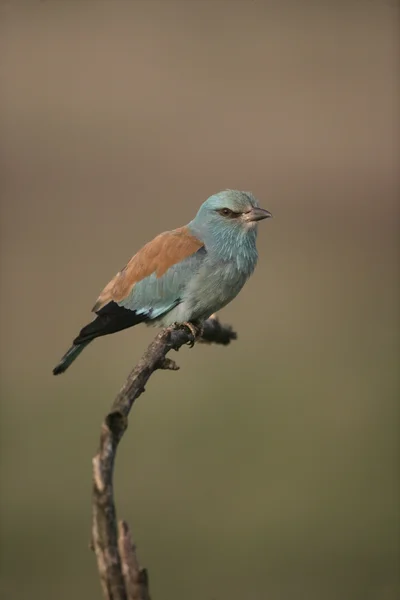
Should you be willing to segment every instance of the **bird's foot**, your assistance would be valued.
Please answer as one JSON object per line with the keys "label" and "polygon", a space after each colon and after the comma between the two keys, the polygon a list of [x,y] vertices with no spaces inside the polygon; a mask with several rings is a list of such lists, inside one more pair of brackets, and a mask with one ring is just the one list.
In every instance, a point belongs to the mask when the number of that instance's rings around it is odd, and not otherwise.
{"label": "bird's foot", "polygon": [[166,331],[170,331],[170,332],[178,330],[184,327],[189,330],[191,339],[188,340],[187,344],[191,348],[194,346],[195,342],[199,340],[202,337],[204,329],[203,324],[196,322],[192,322],[186,321],[188,322],[175,322],[170,326],[166,328]]}
{"label": "bird's foot", "polygon": [[182,329],[183,326],[189,330],[191,335],[191,339],[186,343],[192,348],[197,340],[202,337],[203,333],[203,325],[197,322],[191,322],[176,322],[168,329],[173,330]]}
{"label": "bird's foot", "polygon": [[191,322],[183,322],[182,325],[186,327],[190,330],[192,337],[192,339],[187,342],[187,343],[191,349],[192,348],[197,340],[202,337],[203,333],[203,326],[201,323],[195,322],[197,323]]}

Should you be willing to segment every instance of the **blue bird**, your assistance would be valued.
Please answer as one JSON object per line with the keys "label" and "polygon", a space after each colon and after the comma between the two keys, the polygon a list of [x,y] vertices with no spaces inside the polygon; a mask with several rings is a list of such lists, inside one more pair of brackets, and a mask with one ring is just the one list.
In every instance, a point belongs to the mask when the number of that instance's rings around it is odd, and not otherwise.
{"label": "blue bird", "polygon": [[165,327],[184,323],[194,332],[193,324],[199,325],[235,298],[255,268],[258,256],[256,246],[257,222],[272,216],[270,212],[259,207],[257,200],[251,193],[234,190],[225,190],[210,197],[203,203],[194,219],[186,226],[160,234],[136,253],[127,264],[104,288],[92,310],[97,317],[82,329],[70,348],[53,370],[54,375],[63,373],[91,341],[98,337],[116,332],[141,323]]}

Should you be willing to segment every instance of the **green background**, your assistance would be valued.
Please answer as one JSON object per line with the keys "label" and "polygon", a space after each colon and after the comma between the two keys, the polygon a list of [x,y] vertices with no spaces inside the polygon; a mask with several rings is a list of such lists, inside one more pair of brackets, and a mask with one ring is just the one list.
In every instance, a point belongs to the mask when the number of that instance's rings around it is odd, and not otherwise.
{"label": "green background", "polygon": [[116,463],[117,512],[130,523],[142,563],[148,566],[153,599],[229,600],[394,600],[399,597],[400,524],[399,447],[399,143],[398,10],[394,2],[301,3],[223,0],[94,2],[2,2],[0,7],[1,284],[1,424],[0,595],[8,599],[93,599],[101,597],[94,557],[90,551],[91,459],[97,447],[101,421],[126,376],[155,333],[144,326],[95,342],[64,377],[53,378],[50,371],[90,315],[90,309],[104,284],[142,244],[161,231],[188,223],[206,196],[226,187],[251,190],[276,217],[259,225],[259,266],[241,295],[219,315],[238,330],[239,340],[228,348],[200,346],[179,351],[180,372],[156,372],[133,411]]}

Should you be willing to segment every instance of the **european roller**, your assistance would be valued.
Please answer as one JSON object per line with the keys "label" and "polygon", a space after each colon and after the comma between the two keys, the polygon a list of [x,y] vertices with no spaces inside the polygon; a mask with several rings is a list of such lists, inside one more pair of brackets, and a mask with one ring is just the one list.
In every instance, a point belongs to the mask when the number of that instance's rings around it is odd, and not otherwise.
{"label": "european roller", "polygon": [[272,216],[270,212],[261,208],[252,193],[234,190],[225,190],[209,197],[202,205],[193,220],[183,227],[162,233],[139,250],[126,265],[104,288],[92,310],[96,315],[93,321],[83,327],[70,348],[53,371],[54,376],[64,372],[88,344],[98,337],[114,333],[141,323],[165,327],[181,324],[187,325],[195,337],[196,327],[200,327],[204,321],[235,298],[255,268],[258,256],[256,246],[257,222]]}

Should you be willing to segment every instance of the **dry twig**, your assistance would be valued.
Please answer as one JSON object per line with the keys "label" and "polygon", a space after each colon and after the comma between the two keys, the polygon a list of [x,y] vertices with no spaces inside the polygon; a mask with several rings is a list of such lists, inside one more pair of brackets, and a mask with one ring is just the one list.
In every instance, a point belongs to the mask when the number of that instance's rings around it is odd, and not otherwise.
{"label": "dry twig", "polygon": [[[152,374],[159,369],[177,370],[179,368],[174,361],[166,357],[167,353],[193,341],[192,333],[184,326],[178,329],[167,329],[158,334],[129,376],[116,398],[102,425],[99,451],[93,459],[93,499],[92,544],[96,555],[102,588],[106,600],[150,600],[147,573],[145,569],[140,568],[128,527],[125,521],[117,521],[113,490],[113,473],[117,447],[127,427],[129,413],[135,400],[144,392],[146,383]],[[236,338],[235,332],[228,326],[224,326],[215,318],[211,318],[205,322],[200,341],[226,345]]]}

